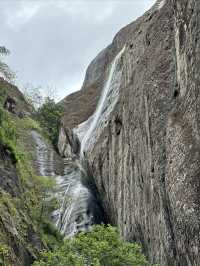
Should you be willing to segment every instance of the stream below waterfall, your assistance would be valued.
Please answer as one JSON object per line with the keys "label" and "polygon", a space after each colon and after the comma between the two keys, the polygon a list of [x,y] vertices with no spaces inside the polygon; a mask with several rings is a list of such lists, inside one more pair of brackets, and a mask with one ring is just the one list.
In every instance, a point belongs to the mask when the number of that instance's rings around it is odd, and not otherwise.
{"label": "stream below waterfall", "polygon": [[77,127],[74,132],[78,137],[81,143],[80,159],[77,158],[72,160],[62,159],[64,171],[61,175],[56,175],[54,170],[55,168],[55,162],[54,158],[55,152],[52,146],[46,143],[40,134],[35,131],[32,131],[32,136],[36,146],[36,164],[40,175],[45,176],[51,176],[55,177],[57,185],[57,191],[56,196],[59,202],[59,209],[53,213],[53,220],[57,227],[64,236],[71,237],[78,232],[90,230],[93,224],[104,222],[104,216],[102,207],[98,198],[98,194],[92,175],[91,177],[86,166],[87,164],[84,158],[84,153],[88,148],[89,144],[93,143],[99,133],[108,122],[110,113],[111,113],[118,99],[123,66],[122,61],[122,56],[125,50],[125,46],[115,57],[111,65],[107,81],[106,81],[96,110],[92,117]]}
{"label": "stream below waterfall", "polygon": [[[55,175],[55,158],[56,154],[52,146],[45,142],[43,138],[40,134],[35,131],[32,131],[32,137],[35,143],[36,147],[36,160],[35,164],[41,176],[48,176],[55,177],[57,185],[57,189],[56,196],[59,202],[60,208],[53,213],[52,218],[57,227],[62,234],[67,237],[71,237],[78,232],[90,230],[93,224],[98,224],[103,222],[103,212],[100,203],[96,197],[96,195],[93,190],[96,190],[89,187],[94,185],[92,185],[92,179],[90,185],[90,178],[78,160],[70,161],[61,158],[64,170],[61,175]],[[84,180],[87,180],[88,184],[84,184]]]}

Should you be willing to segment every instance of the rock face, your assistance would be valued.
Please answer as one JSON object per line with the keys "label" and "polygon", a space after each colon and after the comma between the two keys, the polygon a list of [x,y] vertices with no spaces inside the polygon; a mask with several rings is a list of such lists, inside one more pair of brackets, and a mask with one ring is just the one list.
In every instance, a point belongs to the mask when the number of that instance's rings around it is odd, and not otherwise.
{"label": "rock face", "polygon": [[[26,102],[24,97],[17,87],[13,86],[3,79],[0,79],[0,251],[0,265],[23,266],[27,266],[32,265],[33,261],[39,256],[39,252],[47,246],[42,238],[41,232],[34,214],[36,209],[39,208],[37,186],[36,172],[39,174],[40,162],[34,164],[36,154],[37,150],[34,144],[33,136],[31,136],[32,126],[27,124],[30,118],[23,116],[31,114],[32,108]],[[6,250],[7,254],[3,254],[3,250]]]}
{"label": "rock face", "polygon": [[33,109],[26,101],[24,96],[17,87],[7,82],[7,81],[0,77],[0,102],[2,102],[5,109],[17,115],[22,118],[23,117],[26,115],[30,115],[33,111]]}
{"label": "rock face", "polygon": [[59,134],[58,147],[59,152],[61,156],[66,157],[72,158],[79,153],[80,147],[80,142],[76,134],[69,128],[65,128],[64,124],[63,126],[61,126]]}
{"label": "rock face", "polygon": [[[104,208],[112,223],[117,225],[122,235],[127,239],[141,242],[145,252],[152,263],[159,263],[163,266],[195,266],[200,265],[200,211],[199,191],[200,187],[199,175],[200,171],[200,112],[199,83],[200,75],[199,71],[200,59],[200,2],[196,0],[167,0],[157,2],[146,14],[120,31],[111,45],[98,55],[88,68],[82,90],[74,94],[63,101],[68,112],[63,119],[64,127],[73,127],[89,118],[93,113],[109,72],[110,64],[120,50],[126,44],[125,51],[122,60],[123,70],[121,79],[119,99],[113,110],[107,119],[107,124],[103,129],[97,126],[92,133],[97,135],[94,145],[90,145],[86,155],[102,200]],[[80,99],[87,98],[89,106],[85,106]],[[75,119],[71,124],[70,117]],[[76,107],[81,106],[80,110]]]}

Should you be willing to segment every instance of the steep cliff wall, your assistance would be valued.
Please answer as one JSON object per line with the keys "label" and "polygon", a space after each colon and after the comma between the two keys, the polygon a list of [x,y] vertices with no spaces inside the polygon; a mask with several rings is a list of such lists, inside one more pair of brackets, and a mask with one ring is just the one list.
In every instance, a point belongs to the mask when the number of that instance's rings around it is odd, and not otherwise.
{"label": "steep cliff wall", "polygon": [[118,226],[123,236],[127,239],[140,241],[143,245],[146,253],[152,262],[159,262],[163,265],[176,265],[177,247],[175,241],[171,204],[166,186],[166,167],[167,163],[166,152],[166,136],[168,116],[176,104],[175,90],[176,78],[175,73],[173,11],[170,4],[166,3],[162,9],[158,10],[153,9],[149,12],[148,19],[143,16],[137,36],[132,34],[132,39],[128,42],[123,61],[123,73],[120,91],[121,93],[118,104],[110,117],[109,124],[101,134],[94,146],[87,155],[102,197],[106,211],[111,214],[111,221]]}
{"label": "steep cliff wall", "polygon": [[[30,265],[37,256],[43,247],[43,244],[38,232],[36,232],[36,225],[33,220],[33,215],[32,211],[37,201],[36,197],[37,197],[33,187],[35,182],[29,164],[26,166],[26,160],[21,149],[22,147],[19,143],[22,136],[16,135],[19,133],[17,127],[21,125],[21,119],[17,116],[22,113],[22,111],[27,113],[30,109],[24,98],[17,88],[2,80],[0,82],[0,165],[0,265],[13,265],[17,266],[22,265]],[[8,108],[10,112],[6,110]]]}
{"label": "steep cliff wall", "polygon": [[[44,237],[44,232],[41,226],[44,224],[40,214],[42,199],[42,190],[41,179],[37,175],[51,175],[51,172],[56,170],[55,164],[59,165],[57,162],[61,161],[54,151],[52,145],[46,140],[47,144],[44,148],[48,150],[46,158],[41,161],[38,153],[42,152],[34,137],[33,130],[42,131],[38,123],[28,116],[33,109],[27,104],[21,92],[14,86],[4,80],[0,79],[0,265],[25,266],[31,265],[36,258],[38,258],[39,253],[42,249],[47,248],[47,242]],[[40,139],[44,139],[41,135]]]}
{"label": "steep cliff wall", "polygon": [[[124,28],[120,33],[122,37],[119,41],[117,36],[112,44],[97,57],[88,69],[81,94],[87,95],[87,88],[91,86],[96,77],[102,82],[98,87],[97,92],[101,91],[107,77],[111,61],[126,43],[125,51],[122,60],[122,73],[119,100],[107,120],[107,126],[95,128],[93,134],[97,136],[95,143],[89,146],[89,150],[86,155],[102,200],[104,208],[110,218],[111,222],[119,227],[121,233],[126,239],[140,241],[151,262],[158,262],[163,266],[195,266],[200,265],[199,212],[199,172],[199,147],[200,143],[199,120],[199,65],[200,3],[196,0],[168,0],[157,2],[155,6],[142,17],[124,29],[127,34],[123,35]],[[70,97],[65,100],[65,107],[67,111],[69,99],[71,107],[74,103],[76,107],[75,117],[79,117],[75,124],[68,123],[69,119],[63,118],[64,127],[72,127],[88,119],[93,112],[93,108],[86,115],[78,110],[77,100]],[[111,50],[114,51],[107,61],[103,56]],[[70,108],[67,115],[70,118]]]}

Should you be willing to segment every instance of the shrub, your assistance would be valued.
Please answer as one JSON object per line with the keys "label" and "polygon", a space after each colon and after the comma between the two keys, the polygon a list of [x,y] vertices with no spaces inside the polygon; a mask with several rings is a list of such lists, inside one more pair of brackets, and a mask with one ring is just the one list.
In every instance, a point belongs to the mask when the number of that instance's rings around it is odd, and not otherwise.
{"label": "shrub", "polygon": [[38,109],[36,114],[36,118],[44,128],[53,144],[55,146],[57,145],[59,130],[60,120],[63,113],[63,107],[59,106],[61,105],[56,104],[54,100],[48,97],[45,100],[44,104]]}
{"label": "shrub", "polygon": [[1,244],[0,245],[0,265],[4,266],[8,265],[7,260],[9,256],[9,249],[7,245]]}
{"label": "shrub", "polygon": [[144,266],[148,265],[147,261],[142,253],[139,245],[134,243],[125,242],[119,235],[116,228],[110,226],[98,225],[93,228],[92,232],[78,234],[75,238],[66,240],[62,246],[50,252],[46,251],[41,254],[41,259],[34,263],[34,266],[55,266],[53,265],[62,266],[85,266],[83,265],[92,266]]}

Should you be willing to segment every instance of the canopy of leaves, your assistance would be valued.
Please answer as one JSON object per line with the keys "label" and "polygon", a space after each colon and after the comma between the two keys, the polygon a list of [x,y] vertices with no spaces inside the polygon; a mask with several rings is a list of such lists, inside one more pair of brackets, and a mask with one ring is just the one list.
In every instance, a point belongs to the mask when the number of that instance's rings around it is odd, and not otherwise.
{"label": "canopy of leaves", "polygon": [[65,241],[62,247],[58,248],[54,251],[50,252],[46,251],[42,253],[41,260],[34,263],[34,266],[85,266],[83,265],[90,266],[144,266],[148,265],[147,261],[142,253],[139,245],[134,243],[125,242],[119,235],[115,227],[109,226],[99,225],[94,227],[94,228],[91,232],[78,234],[75,238],[71,239]]}
{"label": "canopy of leaves", "polygon": [[63,107],[60,106],[55,103],[54,99],[47,97],[45,100],[44,104],[37,110],[36,118],[44,128],[53,144],[56,146],[57,144],[58,137],[59,131],[60,119],[63,113]]}

